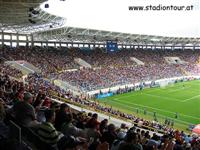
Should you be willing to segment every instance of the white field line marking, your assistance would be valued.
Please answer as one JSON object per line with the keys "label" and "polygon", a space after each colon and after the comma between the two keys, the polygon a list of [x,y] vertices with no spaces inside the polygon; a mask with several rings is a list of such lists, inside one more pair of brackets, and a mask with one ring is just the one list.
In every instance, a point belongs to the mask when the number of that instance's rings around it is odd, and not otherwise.
{"label": "white field line marking", "polygon": [[[146,93],[142,93],[146,91],[140,91],[142,92],[136,91],[138,93],[133,93],[133,95],[124,96],[120,95],[122,96],[120,98],[124,98],[133,97],[140,95],[144,94],[142,95],[146,94],[147,95],[148,94],[153,96],[153,95],[149,93],[154,93],[156,91],[162,90],[164,89],[158,88],[159,89],[154,89],[150,91],[147,91]],[[175,99],[180,101],[182,100],[179,99]],[[182,89],[183,88],[177,90],[177,91]],[[119,98],[115,98],[118,99],[119,99]],[[161,91],[163,92],[165,91]],[[174,92],[173,90],[172,92]],[[170,91],[169,93],[171,93]],[[166,94],[168,94],[167,92]],[[155,94],[155,96],[156,96],[156,95]],[[161,96],[160,97],[161,99]],[[171,99],[171,98],[170,97],[170,99]],[[172,99],[173,99],[173,98],[172,97]]]}
{"label": "white field line marking", "polygon": [[200,97],[200,95],[195,95],[197,96],[194,96],[190,98],[184,100],[181,102],[186,102],[198,97]]}
{"label": "white field line marking", "polygon": [[174,92],[183,90],[191,88],[189,87],[191,86],[187,87],[182,87],[174,90],[170,90],[172,91],[165,93],[167,94],[174,93]]}
{"label": "white field line marking", "polygon": [[179,99],[174,98],[170,98],[162,96],[155,95],[143,93],[143,95],[152,96],[150,97],[155,97],[163,99],[166,99],[172,101],[181,102],[181,100]]}
{"label": "white field line marking", "polygon": [[[143,93],[144,95],[153,96],[151,97],[156,97],[169,100],[171,101],[184,102],[192,99],[200,96],[200,95],[194,96],[194,97],[183,100],[174,98],[170,98],[156,95]],[[177,91],[180,90],[188,89],[189,87],[186,88],[185,86],[184,88],[182,88],[175,90],[171,91],[165,94],[169,94]],[[192,92],[196,94],[197,91],[198,93],[199,91],[194,90],[189,92]],[[196,92],[194,92],[192,91],[196,91]]]}
{"label": "white field line marking", "polygon": [[130,97],[134,97],[140,95],[142,95],[142,93],[134,93],[131,95],[124,96],[120,95],[120,98],[114,98],[117,99],[126,98]]}
{"label": "white field line marking", "polygon": [[161,90],[161,91],[165,89],[161,88],[156,88],[158,89],[153,89],[149,91],[146,92],[149,93],[153,93],[157,91]]}
{"label": "white field line marking", "polygon": [[192,91],[189,92],[194,92],[192,93],[197,92],[199,93],[200,91],[200,87],[199,90],[195,90],[193,87]]}
{"label": "white field line marking", "polygon": [[[116,100],[124,98],[133,97],[140,95],[144,94],[142,95],[148,95],[148,96],[160,98],[165,99],[172,101],[183,102],[185,102],[185,100],[178,99],[174,98],[170,98],[156,95],[150,94],[151,93],[152,93],[158,90],[162,90],[164,89],[159,88],[157,89],[153,89],[155,90],[145,93],[141,92],[143,91],[139,92],[137,90],[137,93],[133,93],[133,95],[127,95],[129,96],[124,95],[126,96],[122,96],[119,98],[115,98]],[[177,91],[186,89],[191,88],[191,86],[187,87],[184,87],[180,86],[182,87],[175,90],[173,90],[165,94],[169,94]],[[194,90],[192,90],[198,92],[200,91]],[[197,94],[194,92],[193,92],[193,93]],[[165,91],[161,91],[163,92]],[[190,92],[192,92],[191,90]]]}
{"label": "white field line marking", "polygon": [[[167,92],[170,93],[171,91],[174,91],[174,90],[172,90],[174,88],[178,90],[180,89],[181,90],[183,88],[182,86],[173,86],[173,87],[169,87],[169,86],[166,87],[165,88],[162,88],[161,87],[157,89],[155,89],[146,93],[154,93],[155,91],[158,91],[161,90],[161,92],[165,92],[166,88],[168,89],[171,90],[170,92]],[[181,87],[181,89],[177,87]],[[178,88],[178,89],[177,89]]]}
{"label": "white field line marking", "polygon": [[[156,108],[149,106],[137,104],[128,102],[122,102],[125,103],[130,104],[143,107],[149,108],[163,112],[172,113],[170,114],[175,114],[175,112],[165,110],[157,108]],[[114,102],[112,99],[111,101],[119,104],[122,105],[127,106],[125,107],[135,108],[135,107],[127,105],[121,103],[121,101],[115,99]],[[191,115],[180,114],[180,115],[195,119],[199,119],[198,120],[200,119],[199,117],[189,116]]]}

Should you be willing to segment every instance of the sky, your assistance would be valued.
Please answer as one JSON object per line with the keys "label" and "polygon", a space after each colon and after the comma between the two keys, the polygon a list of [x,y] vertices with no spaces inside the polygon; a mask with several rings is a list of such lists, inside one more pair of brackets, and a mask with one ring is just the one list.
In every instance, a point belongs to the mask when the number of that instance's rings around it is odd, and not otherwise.
{"label": "sky", "polygon": [[[60,16],[66,18],[66,26],[75,27],[94,29],[135,34],[152,35],[164,36],[175,37],[200,37],[200,0],[67,0],[63,1],[57,0],[50,0],[42,4],[40,7],[49,13]],[[129,6],[141,6],[148,9],[148,11],[133,11],[129,10]],[[151,10],[154,9],[165,8],[168,7],[172,10]],[[44,8],[44,5],[48,3],[50,8]],[[173,9],[179,8],[178,7],[183,9],[179,11]]]}

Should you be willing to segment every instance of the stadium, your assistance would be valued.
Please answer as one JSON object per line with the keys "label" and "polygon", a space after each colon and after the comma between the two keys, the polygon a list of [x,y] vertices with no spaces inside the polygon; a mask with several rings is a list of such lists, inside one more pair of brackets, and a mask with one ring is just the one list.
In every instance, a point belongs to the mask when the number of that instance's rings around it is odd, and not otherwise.
{"label": "stadium", "polygon": [[181,150],[200,150],[200,144],[200,31],[198,20],[200,9],[199,2],[195,0],[189,2],[185,0],[181,3],[175,0],[172,5],[165,1],[159,3],[152,0],[150,4],[143,0],[136,2],[132,2],[116,0],[35,0],[0,0],[0,150],[72,150],[76,149],[87,150]]}

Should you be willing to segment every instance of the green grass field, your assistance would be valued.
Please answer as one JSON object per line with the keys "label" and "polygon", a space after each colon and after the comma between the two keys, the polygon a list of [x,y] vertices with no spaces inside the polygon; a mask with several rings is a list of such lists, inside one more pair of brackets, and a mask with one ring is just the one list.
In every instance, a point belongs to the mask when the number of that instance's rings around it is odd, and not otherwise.
{"label": "green grass field", "polygon": [[[136,115],[137,116],[142,117],[146,119],[153,119],[153,112],[156,112],[156,117],[157,115],[158,120],[162,122],[167,117],[175,122],[175,127],[179,128],[184,129],[190,124],[200,124],[200,80],[193,80],[195,81],[190,81],[178,83],[161,88],[151,88],[145,89],[141,91],[137,91],[113,96],[98,100],[102,103],[111,106],[115,109],[117,109],[127,113]],[[176,112],[178,112],[178,119],[175,119]],[[144,115],[144,108],[147,112],[147,115]]]}

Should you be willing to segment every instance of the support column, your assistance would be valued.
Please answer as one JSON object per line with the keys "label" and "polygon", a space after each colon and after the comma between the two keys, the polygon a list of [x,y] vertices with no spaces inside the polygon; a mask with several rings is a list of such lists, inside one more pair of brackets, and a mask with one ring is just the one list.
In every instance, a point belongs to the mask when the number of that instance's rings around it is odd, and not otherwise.
{"label": "support column", "polygon": [[12,48],[12,34],[10,34],[10,45]]}
{"label": "support column", "polygon": [[182,50],[185,50],[185,46],[182,46]]}
{"label": "support column", "polygon": [[4,45],[4,34],[3,29],[1,33],[2,33],[2,48]]}
{"label": "support column", "polygon": [[30,36],[31,40],[31,48],[34,47],[34,41],[32,33]]}
{"label": "support column", "polygon": [[28,35],[26,35],[26,47],[29,47]]}
{"label": "support column", "polygon": [[16,42],[17,47],[19,47],[19,34],[17,32],[16,36],[17,42],[16,40],[17,44]]}

